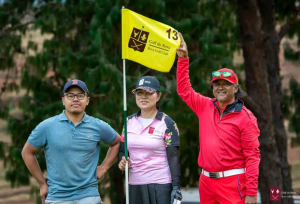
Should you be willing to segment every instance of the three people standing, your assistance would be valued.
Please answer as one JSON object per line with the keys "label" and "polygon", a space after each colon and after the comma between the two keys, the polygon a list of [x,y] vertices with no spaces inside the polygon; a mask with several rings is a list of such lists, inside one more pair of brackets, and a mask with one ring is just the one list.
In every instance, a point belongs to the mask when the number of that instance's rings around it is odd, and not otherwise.
{"label": "three people standing", "polygon": [[[75,79],[66,83],[63,92],[62,102],[66,109],[61,114],[48,119],[40,123],[32,132],[22,151],[24,161],[30,171],[40,185],[40,193],[43,203],[50,204],[62,203],[69,204],[81,204],[86,203],[101,204],[97,186],[97,179],[101,179],[113,163],[118,153],[120,170],[124,171],[126,162],[129,161],[129,198],[131,204],[172,204],[174,200],[181,200],[180,183],[179,140],[179,133],[176,123],[156,105],[161,97],[160,84],[155,77],[146,76],[139,79],[133,91],[138,109],[136,113],[128,117],[127,126],[129,156],[126,161],[124,154],[124,133],[121,138],[107,123],[87,115],[84,111],[89,102],[88,90],[84,82]],[[258,137],[260,133],[255,116],[247,109],[239,98],[239,88],[238,77],[232,70],[225,68],[213,72],[211,82],[215,98],[208,98],[194,91],[190,83],[188,66],[189,62],[187,46],[180,33],[181,44],[177,52],[178,56],[177,71],[177,92],[183,100],[197,115],[199,119],[199,138],[200,148],[198,163],[202,170],[199,182],[199,191],[201,204],[226,203],[246,204],[257,203],[258,169],[260,158]],[[46,183],[34,154],[44,147],[49,181]],[[105,159],[101,165],[97,167],[100,148],[99,141],[103,141],[110,146]]]}

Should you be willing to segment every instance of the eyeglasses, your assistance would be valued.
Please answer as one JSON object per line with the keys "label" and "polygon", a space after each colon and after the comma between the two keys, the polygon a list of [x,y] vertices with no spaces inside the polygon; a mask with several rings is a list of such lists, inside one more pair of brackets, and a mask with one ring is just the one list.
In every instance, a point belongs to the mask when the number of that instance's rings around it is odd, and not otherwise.
{"label": "eyeglasses", "polygon": [[230,76],[233,76],[236,80],[238,85],[238,79],[230,72],[225,72],[227,71],[223,72],[219,71],[214,71],[213,73],[212,71],[212,76],[213,78],[218,77],[224,76],[222,77],[226,78],[230,78]]}
{"label": "eyeglasses", "polygon": [[143,91],[139,90],[134,92],[138,97],[140,97],[144,95],[147,97],[152,96],[155,92],[150,93],[146,91]]}
{"label": "eyeglasses", "polygon": [[75,95],[76,96],[78,100],[83,100],[84,99],[86,94],[84,93],[80,93],[76,94],[72,93],[67,93],[63,96],[66,96],[70,101],[71,99],[71,101],[75,99]]}

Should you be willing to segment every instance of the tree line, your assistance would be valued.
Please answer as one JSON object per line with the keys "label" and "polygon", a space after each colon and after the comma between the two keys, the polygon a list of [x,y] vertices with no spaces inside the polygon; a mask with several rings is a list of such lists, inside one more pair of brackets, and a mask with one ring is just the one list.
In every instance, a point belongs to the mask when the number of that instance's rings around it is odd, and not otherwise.
{"label": "tree line", "polygon": [[[212,72],[222,67],[234,69],[240,77],[245,72],[246,79],[240,82],[245,92],[243,99],[245,104],[257,117],[261,133],[260,139],[261,162],[260,166],[259,189],[263,203],[270,203],[269,195],[271,187],[279,187],[285,191],[292,191],[291,171],[287,159],[287,138],[283,123],[284,116],[290,119],[291,130],[296,131],[297,137],[293,139],[293,146],[300,145],[300,103],[300,84],[295,80],[290,80],[290,93],[282,94],[278,53],[280,43],[283,37],[299,36],[300,31],[298,15],[299,9],[298,0],[198,0],[188,0],[184,1],[174,0],[148,0],[140,1],[116,0],[112,1],[104,0],[52,0],[6,0],[0,3],[0,69],[4,75],[0,77],[6,82],[0,90],[0,117],[8,121],[8,131],[12,138],[12,145],[0,143],[0,159],[4,160],[7,169],[6,178],[13,185],[29,185],[29,173],[21,158],[21,150],[31,132],[42,120],[60,113],[63,108],[61,101],[61,91],[65,82],[72,78],[77,78],[86,82],[89,88],[91,100],[86,112],[107,122],[120,133],[122,129],[123,117],[121,41],[121,10],[123,6],[143,15],[171,26],[181,32],[189,48],[190,64],[190,77],[194,90],[212,98],[212,91],[208,83]],[[197,163],[199,149],[198,130],[198,120],[195,114],[185,105],[176,92],[176,62],[169,73],[161,73],[144,67],[134,62],[127,61],[127,77],[128,115],[137,111],[134,98],[131,92],[138,78],[145,75],[155,75],[161,83],[163,96],[159,106],[177,122],[180,133],[180,153],[182,180],[182,186],[189,187],[196,186],[200,173]],[[109,196],[113,203],[124,203],[123,176],[115,164],[99,185],[100,194]],[[25,90],[25,94],[18,105],[22,112],[18,118],[9,113],[15,106],[1,98],[2,93]],[[26,47],[22,46],[22,39],[27,35],[39,32],[53,37],[43,40],[43,49],[40,50],[34,38],[29,39]],[[284,54],[287,59],[299,60],[299,54],[287,46]],[[240,65],[233,65],[234,52],[243,52],[244,63]],[[18,54],[23,56],[27,59],[21,70],[17,69],[15,59]],[[46,170],[44,155],[42,150],[37,156],[42,172]],[[101,144],[100,161],[104,157],[107,147]],[[293,199],[282,199],[281,203],[293,203]],[[16,83],[16,75],[20,75],[21,83]],[[105,187],[108,182],[110,187]]]}

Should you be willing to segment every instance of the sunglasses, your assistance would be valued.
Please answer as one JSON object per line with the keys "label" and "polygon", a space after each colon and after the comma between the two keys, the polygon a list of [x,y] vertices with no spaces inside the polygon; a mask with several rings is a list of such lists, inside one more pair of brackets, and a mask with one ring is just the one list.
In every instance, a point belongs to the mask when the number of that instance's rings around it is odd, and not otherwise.
{"label": "sunglasses", "polygon": [[215,78],[223,76],[225,78],[230,78],[230,76],[233,76],[236,80],[238,85],[238,79],[230,72],[225,71],[225,72],[218,71],[214,71],[213,73],[212,71],[212,77]]}

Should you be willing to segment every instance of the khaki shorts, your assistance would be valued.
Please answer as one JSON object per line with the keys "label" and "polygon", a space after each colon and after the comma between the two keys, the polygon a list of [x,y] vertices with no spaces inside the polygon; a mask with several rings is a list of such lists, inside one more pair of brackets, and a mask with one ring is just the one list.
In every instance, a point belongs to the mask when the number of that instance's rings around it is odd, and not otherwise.
{"label": "khaki shorts", "polygon": [[46,198],[45,204],[102,204],[102,202],[100,196],[95,196],[91,197],[87,197],[82,199],[76,200],[65,201],[53,200],[47,200]]}

